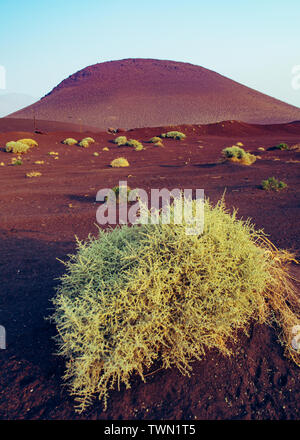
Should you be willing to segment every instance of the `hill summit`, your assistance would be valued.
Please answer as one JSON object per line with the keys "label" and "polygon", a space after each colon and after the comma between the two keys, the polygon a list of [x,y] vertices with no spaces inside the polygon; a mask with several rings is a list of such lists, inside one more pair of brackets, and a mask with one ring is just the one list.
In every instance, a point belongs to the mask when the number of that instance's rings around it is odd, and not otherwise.
{"label": "hill summit", "polygon": [[8,117],[29,119],[34,116],[40,120],[56,121],[93,126],[103,130],[109,127],[135,128],[184,124],[206,124],[229,120],[235,120],[249,123],[268,124],[281,123],[300,120],[300,109],[247,87],[208,69],[188,63],[150,59],[126,59],[95,64],[83,69],[65,79],[49,93],[37,102],[8,116]]}

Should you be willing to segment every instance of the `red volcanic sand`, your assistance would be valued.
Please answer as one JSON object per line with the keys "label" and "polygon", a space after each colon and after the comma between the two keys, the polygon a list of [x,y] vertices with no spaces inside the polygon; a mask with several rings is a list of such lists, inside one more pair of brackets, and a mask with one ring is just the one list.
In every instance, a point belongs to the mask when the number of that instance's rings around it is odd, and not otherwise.
{"label": "red volcanic sand", "polygon": [[110,127],[134,128],[176,124],[204,124],[229,120],[239,120],[251,123],[280,123],[300,120],[300,109],[277,100],[247,87],[205,68],[187,63],[149,59],[126,59],[96,64],[85,68],[65,79],[47,95],[36,103],[11,115],[15,118],[32,118],[34,112],[38,119],[65,122],[78,124],[80,118],[83,124],[95,126],[99,129]]}
{"label": "red volcanic sand", "polygon": [[[258,228],[263,227],[277,246],[292,249],[299,254],[300,247],[299,230],[299,167],[300,153],[295,151],[283,151],[268,149],[280,142],[298,143],[300,136],[300,124],[262,127],[230,122],[208,126],[182,126],[177,128],[188,135],[185,141],[165,139],[163,148],[144,143],[146,150],[137,153],[128,147],[120,147],[110,142],[115,136],[107,133],[93,134],[96,142],[87,149],[64,145],[59,142],[66,137],[82,138],[78,132],[53,132],[43,135],[20,132],[0,132],[0,144],[22,137],[33,137],[40,144],[23,157],[23,166],[7,166],[13,155],[0,151],[0,161],[7,165],[0,168],[1,256],[0,324],[5,326],[7,333],[7,350],[0,350],[0,419],[180,419],[184,420],[205,419],[299,419],[300,386],[299,381],[299,368],[284,356],[282,347],[278,342],[276,329],[256,324],[251,326],[249,337],[242,335],[231,358],[225,358],[215,351],[209,351],[205,359],[193,363],[192,377],[184,377],[175,369],[153,371],[160,368],[158,363],[149,372],[145,384],[134,374],[131,389],[112,390],[106,413],[98,400],[84,413],[79,415],[74,412],[73,399],[62,385],[65,360],[53,355],[57,348],[52,338],[56,333],[55,326],[43,319],[51,313],[51,302],[58,277],[64,272],[64,267],[56,258],[67,259],[67,254],[75,251],[75,234],[82,239],[97,232],[95,195],[99,189],[117,185],[120,180],[127,180],[130,188],[202,188],[214,204],[226,190],[226,206],[239,208],[239,216],[251,217]],[[222,149],[231,145],[241,140],[247,150],[262,157],[249,167],[219,162]],[[260,182],[271,175],[288,183],[288,188],[279,193],[268,193],[259,188]],[[133,130],[124,134],[144,142],[151,137],[166,131],[166,127]],[[110,169],[109,162],[119,156],[125,156],[130,161],[130,168]],[[25,178],[25,173],[33,170],[43,172],[40,178]],[[48,155],[49,151],[59,152],[58,160]],[[37,160],[45,160],[45,165],[33,164]],[[102,147],[110,147],[108,152],[102,151]],[[95,151],[100,152],[99,157],[92,156]],[[266,151],[258,151],[258,147],[264,147]],[[296,266],[291,269],[296,273]]]}

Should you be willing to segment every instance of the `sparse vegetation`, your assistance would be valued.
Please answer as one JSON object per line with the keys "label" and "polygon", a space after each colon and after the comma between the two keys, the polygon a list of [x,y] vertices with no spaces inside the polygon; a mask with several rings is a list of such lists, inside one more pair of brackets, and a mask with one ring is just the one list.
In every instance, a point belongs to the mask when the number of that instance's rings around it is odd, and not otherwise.
{"label": "sparse vegetation", "polygon": [[10,153],[17,154],[23,154],[27,153],[30,149],[30,146],[27,145],[20,142],[11,141],[6,144],[5,151]]}
{"label": "sparse vegetation", "polygon": [[111,167],[128,167],[129,165],[129,163],[126,158],[122,157],[120,157],[115,159],[110,163]]}
{"label": "sparse vegetation", "polygon": [[270,177],[267,179],[262,181],[261,186],[263,190],[272,191],[278,191],[287,187],[287,185],[286,183],[282,181],[278,181],[275,177]]}
{"label": "sparse vegetation", "polygon": [[45,164],[44,163],[44,161],[42,160],[38,160],[34,162],[34,164],[41,165]]}
{"label": "sparse vegetation", "polygon": [[64,140],[63,143],[64,144],[68,145],[70,146],[75,145],[79,142],[76,139],[72,138],[68,138]]}
{"label": "sparse vegetation", "polygon": [[23,164],[22,160],[20,156],[16,157],[15,157],[11,159],[11,164],[14,166],[19,166]]}
{"label": "sparse vegetation", "polygon": [[47,155],[53,156],[57,156],[60,154],[57,152],[51,151],[47,153],[49,154]]}
{"label": "sparse vegetation", "polygon": [[101,150],[104,151],[109,151],[109,148],[107,147],[105,147]]}
{"label": "sparse vegetation", "polygon": [[119,146],[125,146],[127,143],[127,137],[125,136],[120,136],[116,137],[113,141],[115,143]]}
{"label": "sparse vegetation", "polygon": [[222,154],[225,159],[233,162],[237,162],[242,164],[245,165],[250,165],[255,162],[256,158],[256,156],[251,154],[247,152],[242,148],[238,146],[234,145],[234,146],[223,149]]}
{"label": "sparse vegetation", "polygon": [[26,173],[26,177],[30,178],[39,177],[43,174],[42,173],[34,171]]}
{"label": "sparse vegetation", "polygon": [[186,138],[186,135],[183,133],[176,131],[169,131],[171,132],[163,133],[162,132],[161,137],[164,138],[172,138],[178,140],[182,140]]}
{"label": "sparse vegetation", "polygon": [[190,374],[193,359],[204,359],[207,350],[214,349],[225,355],[234,354],[231,342],[238,343],[238,329],[247,332],[250,322],[265,323],[275,323],[281,328],[280,339],[289,354],[299,366],[300,354],[294,351],[290,343],[290,332],[293,325],[299,324],[299,298],[288,274],[288,264],[295,259],[289,252],[276,249],[261,231],[257,231],[250,222],[238,220],[235,213],[229,214],[222,203],[213,208],[207,200],[204,205],[205,217],[204,233],[200,235],[186,235],[186,223],[178,224],[151,224],[129,227],[118,227],[107,232],[99,228],[99,238],[90,237],[86,243],[77,241],[78,251],[65,262],[66,272],[61,278],[53,303],[55,308],[52,318],[57,328],[58,353],[66,358],[67,362],[64,378],[77,402],[77,410],[82,411],[90,405],[95,394],[106,403],[108,390],[123,383],[129,388],[131,375],[138,373],[144,382],[146,374],[155,361],[160,361],[163,368],[177,367],[183,374]]}

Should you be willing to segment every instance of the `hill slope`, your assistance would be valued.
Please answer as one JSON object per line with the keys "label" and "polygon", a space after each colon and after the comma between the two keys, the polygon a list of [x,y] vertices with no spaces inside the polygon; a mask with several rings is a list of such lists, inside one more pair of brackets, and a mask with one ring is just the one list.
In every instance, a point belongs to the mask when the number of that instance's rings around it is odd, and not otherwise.
{"label": "hill slope", "polygon": [[97,64],[84,68],[63,81],[41,100],[9,116],[16,118],[32,118],[33,112],[38,119],[89,125],[102,129],[112,126],[126,128],[196,123],[204,124],[228,120],[237,120],[252,123],[279,123],[300,120],[300,109],[279,101],[202,67],[186,63],[146,59],[127,59]]}

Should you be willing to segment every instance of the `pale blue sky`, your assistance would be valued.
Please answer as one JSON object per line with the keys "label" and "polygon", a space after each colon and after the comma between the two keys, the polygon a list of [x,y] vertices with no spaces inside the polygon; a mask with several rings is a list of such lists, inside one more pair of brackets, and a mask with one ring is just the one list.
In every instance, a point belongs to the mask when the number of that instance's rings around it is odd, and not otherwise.
{"label": "pale blue sky", "polygon": [[18,0],[0,0],[0,65],[5,66],[7,92],[24,93],[40,97],[47,93],[64,78],[86,66],[100,62],[133,57],[167,59],[188,62],[206,67],[265,93],[300,107],[300,90],[293,90],[291,83],[293,66],[300,65],[300,0],[213,0],[209,1],[193,0],[138,1],[134,0],[71,0]]}

